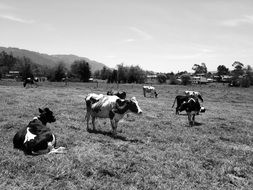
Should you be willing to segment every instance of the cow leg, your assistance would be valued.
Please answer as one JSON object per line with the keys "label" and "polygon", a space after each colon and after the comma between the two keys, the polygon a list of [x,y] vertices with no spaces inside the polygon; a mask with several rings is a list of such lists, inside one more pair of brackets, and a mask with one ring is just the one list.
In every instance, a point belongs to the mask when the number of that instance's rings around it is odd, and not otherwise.
{"label": "cow leg", "polygon": [[179,107],[176,107],[176,115],[179,115]]}
{"label": "cow leg", "polygon": [[191,121],[192,117],[191,113],[186,114],[188,115],[188,119],[190,127],[192,127],[192,119]]}
{"label": "cow leg", "polygon": [[89,123],[90,117],[90,113],[87,111],[85,118],[86,120],[87,118],[87,132],[89,129]]}
{"label": "cow leg", "polygon": [[111,121],[112,131],[112,133],[115,137],[116,133],[117,125],[118,122],[113,119],[109,120]]}
{"label": "cow leg", "polygon": [[95,125],[95,118],[97,117],[92,116],[92,120],[93,130],[94,132],[96,130]]}
{"label": "cow leg", "polygon": [[193,125],[195,125],[195,114],[193,114],[192,119]]}

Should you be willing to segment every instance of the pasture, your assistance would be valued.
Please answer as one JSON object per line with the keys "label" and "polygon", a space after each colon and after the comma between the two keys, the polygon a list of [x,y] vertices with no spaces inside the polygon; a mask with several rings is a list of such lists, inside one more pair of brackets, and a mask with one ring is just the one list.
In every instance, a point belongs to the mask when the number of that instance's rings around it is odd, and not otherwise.
{"label": "pasture", "polygon": [[[113,137],[109,120],[97,119],[96,123],[97,131],[87,132],[85,118],[86,108],[84,98],[87,94],[92,92],[105,94],[112,88],[117,89],[115,84],[99,84],[98,89],[95,83],[70,83],[67,87],[62,83],[44,83],[37,88],[24,88],[21,82],[0,82],[0,189],[50,189],[54,190],[71,189],[82,189],[86,190],[99,189],[121,190],[190,189],[253,189],[253,88],[230,88],[221,84],[213,84],[197,86],[161,85],[154,85],[159,93],[158,98],[143,98],[142,85],[134,84],[119,85],[119,89],[127,91],[127,100],[132,96],[136,97],[143,112],[142,116],[138,116],[131,113],[119,122],[117,136]],[[27,156],[22,152],[13,148],[12,139],[17,130],[28,123],[33,117],[38,115],[38,107],[48,107],[55,113],[57,121],[48,125],[57,136],[57,146],[66,146],[68,150],[67,154],[52,154],[37,156]],[[189,127],[185,112],[175,116],[175,108],[171,108],[176,95],[181,94],[186,90],[193,90],[201,92],[207,112],[196,116],[197,126]]]}

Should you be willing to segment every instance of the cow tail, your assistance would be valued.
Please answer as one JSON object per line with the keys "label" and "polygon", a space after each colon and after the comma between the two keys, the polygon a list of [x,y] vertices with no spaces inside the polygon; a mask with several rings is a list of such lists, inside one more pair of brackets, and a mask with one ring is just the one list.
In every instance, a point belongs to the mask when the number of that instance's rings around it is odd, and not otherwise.
{"label": "cow tail", "polygon": [[176,96],[173,104],[172,107],[173,108],[177,98]]}

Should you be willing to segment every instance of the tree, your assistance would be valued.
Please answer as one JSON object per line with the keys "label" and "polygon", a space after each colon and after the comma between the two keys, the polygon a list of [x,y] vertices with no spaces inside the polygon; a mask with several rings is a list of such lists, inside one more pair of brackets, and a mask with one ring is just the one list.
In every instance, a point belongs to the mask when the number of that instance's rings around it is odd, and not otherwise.
{"label": "tree", "polygon": [[93,73],[94,78],[99,79],[101,78],[101,75],[100,70],[98,70],[94,71],[94,75]]}
{"label": "tree", "polygon": [[195,64],[194,65],[192,68],[195,72],[195,74],[200,74],[205,73],[206,75],[207,71],[207,68],[205,63],[201,63],[201,65]]}
{"label": "tree", "polygon": [[74,61],[74,62],[71,66],[71,71],[73,75],[74,75],[82,81],[84,82],[88,82],[91,75],[91,73],[89,63],[84,60],[77,60],[79,61]]}
{"label": "tree", "polygon": [[68,71],[67,70],[64,63],[63,62],[59,62],[61,63],[57,63],[59,64],[55,67],[54,76],[55,81],[59,82],[63,80],[61,79],[66,77],[66,74],[64,74]]}
{"label": "tree", "polygon": [[190,75],[185,74],[181,76],[182,83],[183,85],[187,85],[191,83],[191,79]]}
{"label": "tree", "polygon": [[100,73],[101,79],[104,80],[108,79],[111,73],[111,70],[108,68],[104,66],[101,70]]}
{"label": "tree", "polygon": [[165,74],[158,74],[157,77],[159,83],[166,83],[166,80],[167,78]]}
{"label": "tree", "polygon": [[233,77],[238,78],[239,76],[244,74],[243,68],[244,66],[244,64],[238,61],[235,61],[232,65],[234,68],[233,72],[232,70]]}
{"label": "tree", "polygon": [[31,66],[32,66],[33,63],[32,62],[29,58],[25,57],[23,57],[22,61],[21,59],[22,65],[21,71],[22,79],[23,80],[24,80],[28,78],[32,78],[34,77]]}
{"label": "tree", "polygon": [[131,66],[130,68],[126,68],[127,71],[128,69],[127,78],[128,79],[127,82],[132,83],[144,83],[145,79],[145,71],[144,71],[138,66]]}
{"label": "tree", "polygon": [[126,83],[128,80],[128,76],[127,76],[129,72],[127,71],[129,71],[129,67],[125,67],[123,63],[122,63],[118,65],[117,64],[118,72],[118,82],[121,83],[121,82]]}
{"label": "tree", "polygon": [[217,75],[221,76],[222,75],[228,75],[229,73],[229,69],[227,68],[223,65],[219,65],[217,68]]}

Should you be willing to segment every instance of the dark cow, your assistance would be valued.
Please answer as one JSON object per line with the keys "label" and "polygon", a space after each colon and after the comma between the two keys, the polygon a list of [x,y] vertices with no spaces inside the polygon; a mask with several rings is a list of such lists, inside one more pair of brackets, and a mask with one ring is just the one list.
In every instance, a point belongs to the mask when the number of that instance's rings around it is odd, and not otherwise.
{"label": "dark cow", "polygon": [[195,124],[195,115],[199,113],[200,112],[205,112],[205,108],[200,106],[200,104],[197,98],[195,97],[190,97],[188,101],[187,102],[183,102],[181,106],[180,106],[178,110],[181,111],[186,110],[188,117],[189,125],[192,126]]}
{"label": "dark cow", "polygon": [[145,98],[146,96],[146,94],[149,93],[151,98],[151,96],[157,98],[158,94],[156,91],[155,87],[151,86],[143,86],[143,94]]}
{"label": "dark cow", "polygon": [[38,78],[34,78],[28,77],[30,78],[26,78],[23,83],[23,85],[25,88],[28,83],[30,86],[35,85],[37,88],[38,86],[37,82],[39,81]]}
{"label": "dark cow", "polygon": [[87,130],[89,130],[89,120],[91,115],[92,119],[93,130],[97,130],[95,128],[95,118],[110,118],[111,125],[113,133],[113,135],[116,135],[116,131],[119,120],[123,118],[123,117],[126,113],[131,112],[138,114],[141,114],[142,112],[135,97],[133,97],[129,100],[123,100],[116,96],[98,95],[94,93],[90,94],[85,98],[87,111],[86,115],[87,123]]}
{"label": "dark cow", "polygon": [[126,97],[126,92],[124,91],[111,91],[113,90],[109,91],[108,90],[107,95],[115,95],[119,97],[121,99],[125,99]]}
{"label": "dark cow", "polygon": [[32,121],[30,121],[28,125],[20,129],[15,135],[13,139],[14,148],[16,148],[22,150],[27,154],[32,155],[36,155],[50,153],[62,153],[66,152],[64,147],[60,147],[57,149],[55,148],[56,144],[56,140],[55,136],[51,131],[46,125],[47,123],[51,123],[56,121],[52,111],[48,108],[42,109],[39,108],[40,115],[38,117],[34,117]]}
{"label": "dark cow", "polygon": [[188,101],[189,100],[189,96],[179,95],[177,96],[176,96],[173,104],[172,107],[173,108],[176,101],[177,101],[176,114],[179,114],[179,109],[180,107],[183,103]]}

